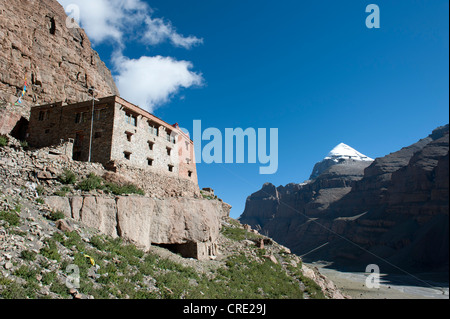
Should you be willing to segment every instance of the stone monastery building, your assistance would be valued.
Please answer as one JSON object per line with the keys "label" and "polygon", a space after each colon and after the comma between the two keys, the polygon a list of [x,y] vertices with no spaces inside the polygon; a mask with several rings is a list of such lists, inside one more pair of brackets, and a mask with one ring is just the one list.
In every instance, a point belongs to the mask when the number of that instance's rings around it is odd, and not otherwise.
{"label": "stone monastery building", "polygon": [[73,159],[80,161],[89,161],[89,154],[91,162],[97,162],[106,166],[121,163],[159,173],[167,174],[189,180],[197,184],[197,176],[193,141],[179,128],[178,124],[170,125],[157,117],[117,96],[110,96],[95,101],[93,110],[93,100],[65,105],[61,102],[32,107],[29,121],[28,140],[29,144],[34,147],[43,147],[60,144],[62,142],[73,141]]}

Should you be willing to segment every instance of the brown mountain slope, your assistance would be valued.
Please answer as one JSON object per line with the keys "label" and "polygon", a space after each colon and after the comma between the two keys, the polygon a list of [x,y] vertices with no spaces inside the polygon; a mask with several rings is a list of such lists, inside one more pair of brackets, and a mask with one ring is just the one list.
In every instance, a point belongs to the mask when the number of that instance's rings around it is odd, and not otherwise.
{"label": "brown mountain slope", "polygon": [[[248,223],[290,248],[299,255],[305,254],[322,245],[327,245],[305,256],[305,260],[326,260],[340,266],[361,271],[368,264],[378,264],[386,270],[399,271],[399,268],[414,271],[429,271],[448,270],[448,247],[449,171],[449,151],[448,132],[448,125],[437,129],[428,137],[399,151],[377,159],[366,169],[359,180],[352,175],[341,177],[350,187],[340,189],[342,196],[328,196],[327,201],[317,204],[317,197],[307,195],[305,201],[300,200],[314,188],[319,197],[328,189],[317,185],[325,185],[334,179],[325,173],[310,183],[300,186],[292,193],[277,197],[277,204],[274,209],[273,196],[263,196],[265,187],[248,198],[245,210],[240,219],[244,223]],[[325,207],[316,215],[309,214],[307,206]],[[345,171],[344,166],[334,165],[334,171]],[[333,193],[338,195],[338,189],[334,189]],[[253,198],[255,194],[259,194],[259,198]],[[284,214],[287,209],[291,214]],[[327,182],[320,182],[324,178]],[[268,203],[266,209],[264,203]]]}

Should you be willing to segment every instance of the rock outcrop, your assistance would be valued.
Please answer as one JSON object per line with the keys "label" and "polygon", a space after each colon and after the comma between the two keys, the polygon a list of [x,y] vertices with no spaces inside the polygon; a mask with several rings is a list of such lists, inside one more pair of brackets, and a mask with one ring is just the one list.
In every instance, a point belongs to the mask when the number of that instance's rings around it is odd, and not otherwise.
{"label": "rock outcrop", "polygon": [[[89,87],[94,86],[99,96],[115,95],[119,94],[110,72],[94,50],[84,30],[80,28],[67,28],[66,23],[67,16],[62,6],[55,0],[28,1],[24,0],[15,0],[0,2],[0,134],[10,133],[22,117],[28,119],[30,105],[49,103],[56,101],[73,102],[89,99]],[[23,90],[25,78],[27,82],[27,90],[20,104],[14,105]]]}
{"label": "rock outcrop", "polygon": [[399,267],[413,271],[438,271],[448,269],[449,225],[448,215],[449,205],[449,146],[448,137],[449,127],[446,125],[435,130],[427,137],[410,146],[399,151],[367,163],[367,167],[336,164],[328,168],[315,179],[303,184],[290,184],[285,187],[277,187],[265,184],[261,190],[248,197],[245,210],[240,220],[267,234],[299,255],[309,254],[303,258],[310,261],[321,259],[333,262],[335,266],[339,266],[361,271],[361,267],[372,263],[380,265],[385,270],[398,271]]}
{"label": "rock outcrop", "polygon": [[24,151],[14,138],[10,138],[9,146],[0,148],[0,180],[3,186],[13,189],[22,189],[31,190],[36,194],[37,187],[41,188],[40,194],[45,200],[50,210],[63,212],[66,216],[113,237],[121,237],[144,249],[148,249],[153,244],[169,245],[184,256],[204,259],[217,254],[216,242],[223,218],[229,215],[231,206],[217,198],[203,199],[199,194],[198,185],[196,192],[183,189],[183,184],[177,184],[173,178],[161,176],[150,172],[141,171],[140,179],[144,181],[154,179],[160,184],[157,190],[156,182],[151,188],[144,188],[146,196],[117,196],[94,190],[87,192],[65,185],[69,189],[68,194],[54,196],[63,186],[57,178],[66,170],[71,171],[79,181],[89,174],[104,176],[106,181],[118,184],[132,182],[138,179],[132,174],[128,175],[132,180],[121,180],[124,176],[106,170],[101,164],[72,161],[66,153],[69,148],[66,144],[55,147]]}
{"label": "rock outcrop", "polygon": [[63,212],[65,216],[81,222],[88,227],[92,227],[113,238],[120,237],[133,243],[144,250],[148,250],[152,244],[174,245],[171,247],[185,256],[204,260],[217,254],[217,247],[216,243],[221,226],[221,220],[229,215],[229,210],[221,202],[214,200],[192,199],[157,199],[139,196],[118,196],[114,198],[107,198],[95,196],[81,196],[69,197],[50,196],[45,198],[45,202],[54,210]]}

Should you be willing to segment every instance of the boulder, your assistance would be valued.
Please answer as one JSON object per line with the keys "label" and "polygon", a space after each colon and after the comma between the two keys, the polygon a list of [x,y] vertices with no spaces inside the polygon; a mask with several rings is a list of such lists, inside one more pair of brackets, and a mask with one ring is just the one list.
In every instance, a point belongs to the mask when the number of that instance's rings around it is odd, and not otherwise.
{"label": "boulder", "polygon": [[228,215],[229,211],[224,211],[224,206],[222,202],[213,200],[186,198],[174,198],[160,199],[138,196],[118,196],[114,198],[109,198],[97,196],[87,196],[59,197],[54,196],[46,198],[46,202],[52,209],[64,211],[67,216],[81,222],[86,226],[96,228],[106,235],[123,238],[146,250],[153,244],[164,244],[174,245],[188,256],[206,260],[217,253],[217,247],[216,242],[220,232],[222,216]]}

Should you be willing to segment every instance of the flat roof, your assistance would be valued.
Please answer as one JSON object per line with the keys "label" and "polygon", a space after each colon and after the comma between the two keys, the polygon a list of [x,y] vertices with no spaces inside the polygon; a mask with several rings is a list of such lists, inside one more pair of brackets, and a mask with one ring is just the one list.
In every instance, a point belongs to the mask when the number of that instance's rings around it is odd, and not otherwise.
{"label": "flat roof", "polygon": [[[160,118],[124,99],[116,95],[109,96],[100,98],[95,102],[102,104],[101,103],[111,102],[111,100],[120,104],[135,113],[143,116],[156,122],[161,125],[165,126],[174,131],[180,132],[181,134],[192,142],[193,142],[188,135],[184,133],[181,129],[177,128],[161,119]],[[62,105],[64,102],[55,102],[42,105],[38,105],[31,107],[34,108],[49,107],[53,107],[60,106],[58,107],[75,106],[84,106],[89,107],[93,101],[91,100],[84,101]]]}

